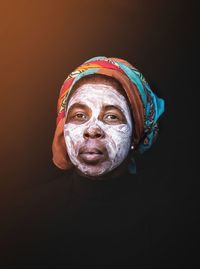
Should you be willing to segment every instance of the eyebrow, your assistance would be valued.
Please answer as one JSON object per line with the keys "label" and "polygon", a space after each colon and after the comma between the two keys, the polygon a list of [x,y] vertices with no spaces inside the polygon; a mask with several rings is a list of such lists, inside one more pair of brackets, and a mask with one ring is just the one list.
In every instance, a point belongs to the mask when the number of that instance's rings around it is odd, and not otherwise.
{"label": "eyebrow", "polygon": [[68,111],[69,113],[72,109],[77,108],[87,109],[90,108],[86,105],[82,103],[77,103],[73,104],[69,109]]}
{"label": "eyebrow", "polygon": [[124,112],[120,106],[116,105],[106,105],[102,107],[104,108],[102,109],[107,109],[105,110],[112,109],[116,109],[120,111],[121,113],[125,113]]}
{"label": "eyebrow", "polygon": [[[75,103],[68,109],[70,110],[74,108],[81,108],[86,109],[84,108],[88,108],[90,107],[85,104],[80,102],[79,103]],[[120,106],[116,105],[103,105],[103,109],[117,109],[121,111],[122,113],[123,111]]]}

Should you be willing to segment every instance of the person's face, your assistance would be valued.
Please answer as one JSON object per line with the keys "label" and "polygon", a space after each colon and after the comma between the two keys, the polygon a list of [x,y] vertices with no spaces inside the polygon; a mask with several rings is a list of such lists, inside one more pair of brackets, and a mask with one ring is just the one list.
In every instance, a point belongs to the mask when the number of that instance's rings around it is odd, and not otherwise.
{"label": "person's face", "polygon": [[99,176],[109,172],[120,165],[124,161],[128,154],[130,147],[132,135],[132,125],[131,114],[125,97],[110,85],[90,83],[88,84],[84,84],[76,89],[75,93],[70,98],[66,112],[66,121],[64,127],[64,136],[68,154],[71,161],[75,166],[79,170],[84,174],[90,176]]}

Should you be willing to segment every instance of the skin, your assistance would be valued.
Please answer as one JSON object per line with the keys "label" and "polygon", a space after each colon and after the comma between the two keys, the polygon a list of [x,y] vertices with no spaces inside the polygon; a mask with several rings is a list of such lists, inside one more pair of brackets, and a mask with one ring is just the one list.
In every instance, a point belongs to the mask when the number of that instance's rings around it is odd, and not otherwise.
{"label": "skin", "polygon": [[116,90],[113,86],[100,83],[94,84],[88,83],[80,86],[70,98],[66,112],[66,119],[64,127],[64,137],[69,157],[74,166],[84,174],[90,176],[99,176],[104,175],[115,169],[117,167],[126,159],[130,149],[132,134],[132,123],[130,110],[125,97]]}

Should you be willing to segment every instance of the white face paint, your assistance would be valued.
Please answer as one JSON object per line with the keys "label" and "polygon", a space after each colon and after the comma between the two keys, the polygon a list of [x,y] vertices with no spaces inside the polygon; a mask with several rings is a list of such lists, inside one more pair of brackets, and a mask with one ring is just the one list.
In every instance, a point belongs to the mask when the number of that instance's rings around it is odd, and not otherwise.
{"label": "white face paint", "polygon": [[66,122],[64,126],[64,136],[68,154],[71,161],[82,173],[91,176],[95,176],[102,175],[109,172],[120,165],[127,156],[130,148],[132,133],[132,125],[131,114],[125,97],[111,86],[103,84],[90,84],[92,83],[80,86],[71,97],[69,101],[66,113]]}

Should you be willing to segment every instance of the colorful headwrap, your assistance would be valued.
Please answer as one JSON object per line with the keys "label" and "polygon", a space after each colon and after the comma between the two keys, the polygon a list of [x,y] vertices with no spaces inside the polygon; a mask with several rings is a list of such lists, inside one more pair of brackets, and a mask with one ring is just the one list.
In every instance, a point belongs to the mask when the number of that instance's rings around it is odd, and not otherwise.
{"label": "colorful headwrap", "polygon": [[98,56],[100,57],[95,57],[85,62],[73,71],[65,80],[61,88],[57,106],[57,113],[58,113],[56,122],[57,126],[54,137],[52,149],[53,151],[53,161],[60,169],[68,169],[72,167],[66,150],[63,133],[65,110],[66,104],[70,93],[75,83],[82,77],[93,74],[101,74],[113,77],[119,81],[124,89],[128,98],[132,111],[134,122],[134,136],[133,140],[134,148],[140,153],[142,153],[151,147],[152,143],[154,142],[158,132],[157,120],[164,111],[164,100],[157,97],[155,93],[153,93],[145,79],[138,69],[137,69],[125,60],[117,58],[108,58],[104,56]]}

